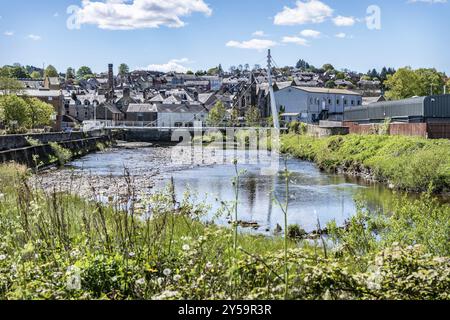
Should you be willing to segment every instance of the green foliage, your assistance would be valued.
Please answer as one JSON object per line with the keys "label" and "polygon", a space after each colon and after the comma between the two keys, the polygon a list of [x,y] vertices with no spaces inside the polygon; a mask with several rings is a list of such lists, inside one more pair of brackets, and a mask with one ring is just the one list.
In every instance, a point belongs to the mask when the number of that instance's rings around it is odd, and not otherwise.
{"label": "green foliage", "polygon": [[33,71],[30,76],[32,79],[41,79],[41,73],[37,71]]}
{"label": "green foliage", "polygon": [[[285,241],[281,238],[241,234],[235,239],[231,230],[199,222],[205,213],[206,207],[200,204],[194,205],[189,194],[177,204],[170,188],[148,197],[145,206],[139,207],[131,200],[134,196],[133,192],[120,201],[131,201],[130,211],[123,211],[118,203],[106,206],[54,191],[45,192],[31,188],[26,167],[10,164],[0,166],[0,295],[0,299],[108,299],[112,300],[143,299],[180,299],[199,300],[222,299],[381,299],[450,299],[450,260],[448,256],[448,232],[442,226],[436,234],[432,229],[445,221],[448,229],[449,215],[435,203],[429,206],[430,199],[405,206],[399,214],[374,223],[370,222],[370,215],[362,213],[351,221],[347,231],[340,229],[341,234],[333,235],[336,245],[326,257],[305,242],[298,246],[297,234],[303,234],[300,227],[289,227],[290,233],[296,237],[295,241]],[[289,284],[287,293],[283,274],[287,267]],[[379,229],[380,241],[376,244],[372,232]],[[412,212],[413,219],[408,221],[408,212]],[[434,212],[425,216],[422,212]]]}
{"label": "green foliage", "polygon": [[15,95],[9,95],[0,97],[0,108],[3,112],[4,121],[7,127],[13,132],[23,127],[28,127],[30,124],[30,120],[28,116],[28,106],[25,100]]}
{"label": "green foliage", "polygon": [[327,71],[331,71],[335,70],[333,65],[331,64],[324,64],[322,67],[323,70]]}
{"label": "green foliage", "polygon": [[93,73],[91,69],[90,68],[86,66],[83,66],[79,68],[77,72],[77,79],[85,79],[86,77],[90,77]]}
{"label": "green foliage", "polygon": [[288,235],[289,239],[295,240],[299,240],[304,238],[307,234],[307,232],[298,225],[289,225],[288,230]]}
{"label": "green foliage", "polygon": [[443,192],[450,189],[450,140],[429,140],[420,138],[401,136],[353,135],[343,136],[336,136],[320,139],[312,137],[289,134],[282,137],[282,151],[289,153],[299,158],[316,162],[321,169],[332,171],[339,169],[351,174],[369,174],[378,181],[393,185],[395,188],[410,191],[427,191],[430,185],[434,192]]}
{"label": "green foliage", "polygon": [[289,131],[290,133],[299,134],[303,135],[307,133],[307,124],[302,122],[296,121],[292,121],[294,122],[289,123]]}
{"label": "green foliage", "polygon": [[432,94],[443,94],[444,79],[444,75],[434,69],[421,69],[413,70],[409,67],[401,68],[393,75],[388,75],[384,84],[389,91],[385,93],[388,99],[395,100],[410,98],[414,96],[426,96]]}
{"label": "green foliage", "polygon": [[18,81],[12,78],[0,76],[0,91],[2,91],[3,95],[14,94],[20,93],[23,89],[23,85]]}
{"label": "green foliage", "polygon": [[71,160],[72,154],[70,150],[64,148],[57,143],[55,142],[50,142],[49,144],[51,147],[58,162],[61,166]]}
{"label": "green foliage", "polygon": [[52,106],[36,98],[22,98],[15,95],[9,95],[0,97],[0,120],[3,120],[11,132],[17,132],[18,130],[32,128],[41,127],[50,124],[51,120],[51,115],[53,114],[54,110]]}
{"label": "green foliage", "polygon": [[119,71],[118,69],[119,75],[123,76],[127,75],[130,71],[129,66],[126,64],[122,63],[119,67]]}
{"label": "green foliage", "polygon": [[51,117],[54,112],[53,106],[40,100],[36,98],[29,98],[25,100],[27,102],[28,110],[27,112],[31,127],[31,128],[42,127],[51,124]]}
{"label": "green foliage", "polygon": [[59,76],[58,72],[54,66],[50,65],[45,69],[44,73],[44,77],[57,77]]}
{"label": "green foliage", "polygon": [[261,118],[261,114],[259,109],[255,106],[251,106],[247,111],[245,115],[246,125],[249,127],[255,127],[260,126]]}
{"label": "green foliage", "polygon": [[227,112],[226,109],[221,101],[218,101],[215,105],[210,111],[208,115],[207,124],[211,126],[219,126],[222,124],[226,117]]}
{"label": "green foliage", "polygon": [[66,72],[66,80],[71,80],[75,79],[75,69],[74,69],[70,67],[69,67]]}

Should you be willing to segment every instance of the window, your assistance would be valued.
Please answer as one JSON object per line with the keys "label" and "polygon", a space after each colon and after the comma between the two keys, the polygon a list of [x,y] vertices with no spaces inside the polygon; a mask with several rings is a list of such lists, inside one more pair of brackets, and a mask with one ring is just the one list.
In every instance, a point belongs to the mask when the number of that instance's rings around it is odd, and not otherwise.
{"label": "window", "polygon": [[353,107],[354,104],[354,100],[351,100],[351,104]]}
{"label": "window", "polygon": [[358,107],[359,106],[361,105],[361,101],[359,99],[357,102]]}
{"label": "window", "polygon": [[332,102],[331,99],[328,99],[328,103],[330,106]]}
{"label": "window", "polygon": [[52,97],[48,97],[48,101],[52,101],[54,99]]}
{"label": "window", "polygon": [[344,99],[344,105],[347,105],[347,101],[348,100]]}
{"label": "window", "polygon": [[337,106],[338,105],[340,104],[340,100],[338,98],[336,101]]}

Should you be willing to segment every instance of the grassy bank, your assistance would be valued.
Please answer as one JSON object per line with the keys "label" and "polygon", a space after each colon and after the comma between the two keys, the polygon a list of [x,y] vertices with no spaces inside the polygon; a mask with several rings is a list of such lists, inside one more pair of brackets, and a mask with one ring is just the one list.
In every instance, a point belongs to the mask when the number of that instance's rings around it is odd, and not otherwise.
{"label": "grassy bank", "polygon": [[449,299],[450,285],[449,232],[450,210],[430,198],[414,203],[399,201],[394,215],[386,217],[362,211],[351,220],[345,230],[329,225],[334,247],[325,247],[319,239],[316,243],[288,240],[286,253],[283,238],[239,234],[234,246],[234,230],[200,222],[206,211],[205,205],[193,206],[187,194],[185,199],[174,199],[171,188],[149,198],[145,210],[132,204],[128,213],[121,210],[121,205],[133,199],[133,186],[129,184],[129,198],[105,206],[52,190],[45,192],[29,184],[27,169],[14,165],[0,165],[0,299],[271,299]]}
{"label": "grassy bank", "polygon": [[319,139],[303,135],[289,134],[282,136],[282,151],[299,158],[314,161],[320,168],[330,171],[342,171],[349,174],[370,177],[378,181],[391,185],[397,189],[418,192],[426,191],[430,189],[434,192],[448,192],[450,188],[450,140],[429,140],[421,138],[394,136],[360,135],[337,136]]}

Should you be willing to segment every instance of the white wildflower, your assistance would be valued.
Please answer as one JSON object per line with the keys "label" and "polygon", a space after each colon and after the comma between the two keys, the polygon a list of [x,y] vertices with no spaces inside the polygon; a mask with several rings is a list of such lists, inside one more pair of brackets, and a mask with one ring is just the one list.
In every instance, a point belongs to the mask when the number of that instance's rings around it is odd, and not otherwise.
{"label": "white wildflower", "polygon": [[180,294],[176,291],[165,291],[161,293],[161,294],[153,296],[152,299],[153,300],[166,300],[175,298]]}
{"label": "white wildflower", "polygon": [[70,256],[73,258],[78,258],[80,255],[80,251],[76,249],[72,251],[71,250]]}
{"label": "white wildflower", "polygon": [[135,258],[135,253],[134,252],[130,252],[129,255],[129,257],[133,258],[134,256]]}
{"label": "white wildflower", "polygon": [[143,278],[141,278],[137,280],[136,283],[137,286],[141,286],[145,284],[145,279]]}
{"label": "white wildflower", "polygon": [[2,193],[0,193],[0,200],[3,200],[5,197],[6,196]]}
{"label": "white wildflower", "polygon": [[190,246],[187,244],[186,244],[182,246],[183,251],[189,251],[190,250]]}
{"label": "white wildflower", "polygon": [[173,278],[174,281],[177,282],[181,280],[181,276],[179,275],[175,275]]}
{"label": "white wildflower", "polygon": [[210,270],[215,266],[210,262],[208,262],[206,265],[206,269]]}
{"label": "white wildflower", "polygon": [[3,254],[1,254],[0,257],[0,261],[6,260],[7,256]]}
{"label": "white wildflower", "polygon": [[170,276],[172,272],[171,269],[167,269],[169,268],[165,269],[164,268],[163,274],[168,277],[169,276]]}

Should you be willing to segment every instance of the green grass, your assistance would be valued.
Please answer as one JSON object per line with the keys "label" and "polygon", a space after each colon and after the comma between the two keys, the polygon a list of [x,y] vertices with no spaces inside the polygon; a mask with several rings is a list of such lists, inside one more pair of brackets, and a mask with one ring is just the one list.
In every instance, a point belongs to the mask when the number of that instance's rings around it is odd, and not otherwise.
{"label": "green grass", "polygon": [[[189,197],[175,201],[170,187],[146,199],[146,207],[132,206],[128,212],[121,211],[119,202],[104,205],[52,190],[45,192],[31,185],[28,178],[31,172],[24,167],[11,164],[0,166],[0,287],[0,299],[256,299],[386,299],[450,299],[450,259],[442,258],[448,251],[448,209],[431,200],[427,205],[413,204],[401,206],[398,214],[369,225],[362,214],[352,221],[348,232],[336,229],[331,238],[337,243],[325,257],[321,246],[302,241],[289,241],[286,253],[284,238],[238,234],[236,252],[233,240],[233,230],[202,222],[205,212],[205,205],[193,205]],[[380,231],[381,241],[373,245],[374,231]],[[288,292],[284,275],[288,268]],[[128,185],[131,189],[128,201],[133,197],[132,186]],[[412,218],[408,219],[409,211],[414,211]],[[424,211],[429,212],[425,217],[419,214]]]}
{"label": "green grass", "polygon": [[384,183],[393,185],[396,189],[418,192],[427,191],[430,187],[435,193],[450,191],[450,140],[430,140],[419,138],[398,136],[362,135],[335,136],[321,139],[303,135],[289,134],[282,136],[282,151],[302,159],[313,161],[323,170],[335,171],[339,169],[352,174],[366,172],[379,181]]}

